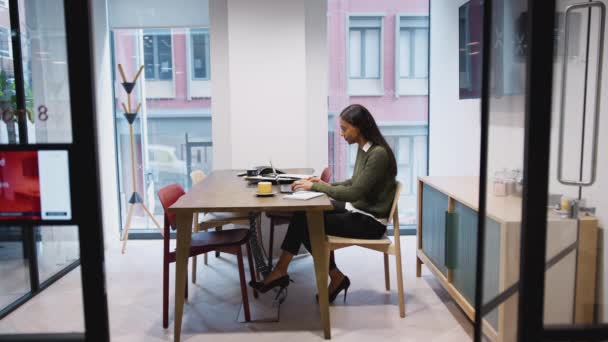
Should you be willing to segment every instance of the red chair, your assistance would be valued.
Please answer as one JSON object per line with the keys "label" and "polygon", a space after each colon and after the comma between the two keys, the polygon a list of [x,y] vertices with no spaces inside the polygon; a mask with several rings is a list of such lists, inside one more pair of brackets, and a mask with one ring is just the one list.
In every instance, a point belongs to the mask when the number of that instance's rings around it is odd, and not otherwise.
{"label": "red chair", "polygon": [[[272,258],[273,251],[274,233],[275,225],[289,224],[293,213],[285,212],[273,212],[271,213],[267,213],[267,217],[270,218],[270,235],[269,240],[268,263],[272,269],[272,264],[273,256]],[[325,182],[329,183],[331,176],[331,169],[328,167],[326,167],[321,174],[320,179]]]}
{"label": "red chair", "polygon": [[[245,245],[247,253],[252,280],[255,280],[255,271],[253,265],[249,243],[250,234],[248,229],[231,229],[233,230],[206,232],[200,232],[192,235],[190,250],[190,257],[213,251],[221,251],[227,253],[233,254],[237,256],[242,298],[244,310],[245,320],[250,322],[250,314],[244,269],[242,251],[242,245]],[[176,215],[168,212],[168,208],[176,202],[185,193],[182,187],[177,184],[173,184],[164,187],[158,191],[158,196],[165,212],[164,216],[163,261],[163,327],[168,328],[169,275],[169,264],[176,261],[176,251],[169,251],[169,240],[170,238],[169,227],[175,230],[176,226]],[[186,281],[186,288],[185,297],[188,298],[188,281]],[[257,298],[257,292],[254,290],[254,297]]]}

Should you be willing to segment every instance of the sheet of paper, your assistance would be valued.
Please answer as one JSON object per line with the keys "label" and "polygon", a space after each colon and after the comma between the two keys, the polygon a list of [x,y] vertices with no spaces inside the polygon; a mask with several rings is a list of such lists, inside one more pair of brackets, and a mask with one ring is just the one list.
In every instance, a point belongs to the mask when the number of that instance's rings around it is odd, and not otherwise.
{"label": "sheet of paper", "polygon": [[317,197],[321,196],[325,193],[320,192],[306,191],[298,191],[294,193],[282,196],[285,199],[304,200],[308,200]]}

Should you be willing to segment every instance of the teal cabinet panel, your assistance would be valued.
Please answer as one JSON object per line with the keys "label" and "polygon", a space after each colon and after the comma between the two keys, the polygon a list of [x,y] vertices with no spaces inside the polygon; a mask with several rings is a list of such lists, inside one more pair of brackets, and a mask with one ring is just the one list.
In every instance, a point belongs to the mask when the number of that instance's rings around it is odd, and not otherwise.
{"label": "teal cabinet panel", "polygon": [[424,183],[422,198],[422,220],[421,224],[422,236],[422,248],[425,253],[439,270],[445,275],[447,275],[447,269],[445,265],[446,214],[448,205],[448,197],[441,192],[425,184]]}
{"label": "teal cabinet panel", "polygon": [[[483,299],[485,304],[494,298],[499,294],[500,260],[500,250],[501,224],[491,219],[486,218],[486,222],[484,261],[484,292]],[[496,309],[486,315],[485,319],[489,321],[496,330],[498,329],[498,310]]]}
{"label": "teal cabinet panel", "polygon": [[453,284],[470,303],[474,303],[475,291],[476,260],[477,246],[477,232],[478,218],[477,212],[456,201],[454,208],[454,222],[453,226],[449,228],[455,231],[451,236],[449,250],[451,250],[454,259],[452,263],[454,265],[452,274]]}
{"label": "teal cabinet panel", "polygon": [[[452,265],[453,285],[473,306],[475,301],[476,264],[478,220],[478,212],[458,202],[455,202],[452,225],[448,226],[453,232],[446,234],[449,236],[447,248],[452,259],[448,262]],[[484,275],[484,303],[493,298],[498,294],[500,244],[500,224],[487,218],[486,223]],[[497,329],[497,312],[493,311],[485,318]]]}

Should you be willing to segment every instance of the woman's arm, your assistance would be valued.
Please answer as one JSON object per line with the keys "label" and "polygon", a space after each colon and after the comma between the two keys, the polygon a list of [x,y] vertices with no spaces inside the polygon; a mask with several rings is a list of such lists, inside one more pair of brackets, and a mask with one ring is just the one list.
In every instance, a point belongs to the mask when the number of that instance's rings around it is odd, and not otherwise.
{"label": "woman's arm", "polygon": [[329,184],[332,186],[340,186],[338,185],[348,186],[352,185],[352,179],[347,179],[347,180],[340,182],[336,182]]}
{"label": "woman's arm", "polygon": [[311,190],[316,191],[323,192],[335,200],[347,202],[353,202],[363,197],[371,191],[377,182],[387,176],[386,173],[388,169],[389,159],[385,148],[376,148],[370,152],[371,154],[364,168],[359,173],[354,181],[350,180],[350,184],[326,185],[318,183],[313,184]]}
{"label": "woman's arm", "polygon": [[309,177],[305,179],[313,183],[320,183],[322,184],[334,186],[339,185],[351,185],[352,183],[351,179],[348,179],[344,181],[340,182],[328,183],[322,180],[318,177]]}

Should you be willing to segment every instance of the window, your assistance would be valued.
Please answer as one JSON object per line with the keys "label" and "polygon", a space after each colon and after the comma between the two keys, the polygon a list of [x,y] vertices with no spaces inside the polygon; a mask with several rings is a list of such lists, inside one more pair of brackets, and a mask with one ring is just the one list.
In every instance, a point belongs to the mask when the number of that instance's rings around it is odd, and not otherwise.
{"label": "window", "polygon": [[428,78],[428,17],[401,17],[400,21],[399,38],[399,74],[400,78]]}
{"label": "window", "polygon": [[172,59],[172,51],[171,30],[144,30],[143,40],[145,75],[146,80],[172,80],[173,76]]}
{"label": "window", "polygon": [[381,17],[350,17],[349,22],[349,77],[359,79],[377,79],[381,77],[381,31]]}
{"label": "window", "polygon": [[10,48],[10,30],[6,28],[2,27],[0,27],[0,56],[5,57],[11,57]]}
{"label": "window", "polygon": [[8,8],[8,0],[0,0],[0,7],[7,8]]}
{"label": "window", "polygon": [[207,29],[193,29],[191,32],[191,38],[192,76],[192,80],[208,80],[210,72],[209,59],[209,34]]}
{"label": "window", "polygon": [[[208,174],[212,169],[212,126],[210,81],[200,79],[210,76],[209,59],[210,49],[208,27],[197,26],[193,27],[175,27],[163,29],[113,29],[111,41],[114,65],[121,63],[128,78],[133,77],[141,64],[145,70],[132,94],[132,105],[142,102],[141,110],[133,126],[133,143],[136,149],[135,172],[133,177],[129,126],[122,113],[121,102],[127,103],[127,94],[120,83],[115,82],[115,131],[117,142],[118,185],[121,235],[127,222],[130,197],[133,191],[134,185],[156,220],[162,223],[164,211],[156,194],[159,189],[167,185],[177,183],[187,190],[190,185],[190,172],[198,169]],[[133,211],[129,231],[130,237],[160,237],[158,229],[145,211]],[[119,72],[114,72],[115,80],[120,78]]]}

